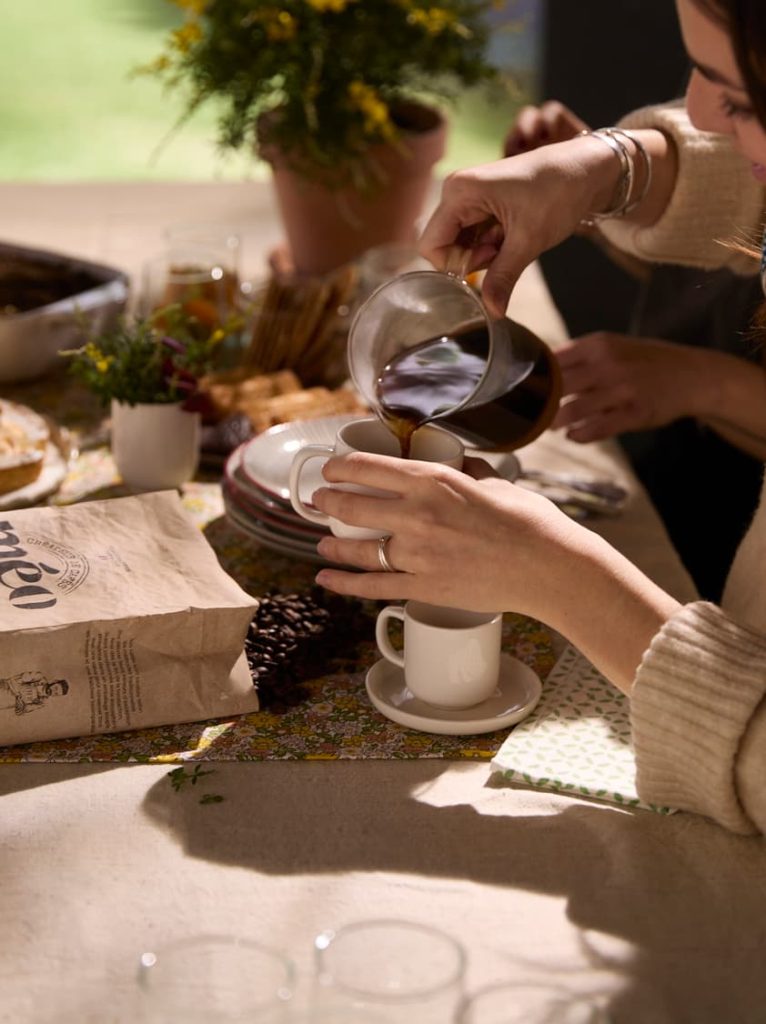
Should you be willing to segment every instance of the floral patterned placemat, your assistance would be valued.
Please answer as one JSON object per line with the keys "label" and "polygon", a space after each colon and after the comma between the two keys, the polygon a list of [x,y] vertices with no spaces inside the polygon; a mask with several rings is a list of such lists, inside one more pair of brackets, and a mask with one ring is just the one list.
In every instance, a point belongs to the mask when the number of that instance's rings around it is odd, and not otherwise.
{"label": "floral patterned placemat", "polygon": [[[266,706],[260,711],[229,721],[195,723],[0,748],[0,762],[105,762],[182,763],[194,760],[215,761],[303,760],[440,758],[490,760],[511,730],[473,736],[442,736],[413,731],[389,721],[371,705],[365,689],[365,674],[378,657],[374,644],[371,618],[371,640],[362,643],[353,661],[346,661],[341,652],[326,676],[299,680],[295,703]],[[544,678],[555,662],[549,633],[535,621],[508,615],[504,631],[504,647]],[[244,541],[245,550],[234,540],[232,546],[244,561],[258,560],[256,546]]]}
{"label": "floral patterned placemat", "polygon": [[[445,736],[415,732],[387,720],[371,705],[365,689],[365,674],[379,657],[374,641],[374,618],[378,606],[366,606],[367,627],[362,616],[361,641],[348,644],[313,674],[305,670],[286,699],[276,699],[264,688],[261,711],[229,721],[210,721],[0,748],[0,762],[182,762],[192,760],[334,759],[367,758],[395,759],[428,757],[491,759],[510,730],[476,736]],[[70,430],[80,451],[59,491],[47,500],[57,505],[129,494],[121,483],[107,445],[108,435],[102,412],[82,389],[63,375],[56,375],[15,388],[13,397],[51,415]],[[312,587],[317,566],[264,547],[237,530],[226,518],[217,475],[204,474],[183,488],[182,503],[211,543],[224,569],[247,591],[257,597],[272,593],[305,593]],[[536,622],[516,616],[506,616],[503,646],[545,679],[555,661],[550,633]]]}
{"label": "floral patterned placemat", "polygon": [[568,646],[547,678],[540,701],[531,715],[506,738],[491,764],[498,777],[511,783],[610,802],[627,807],[640,807],[665,814],[673,812],[670,808],[644,803],[639,799],[635,785],[635,761],[632,749],[628,699],[573,647]]}

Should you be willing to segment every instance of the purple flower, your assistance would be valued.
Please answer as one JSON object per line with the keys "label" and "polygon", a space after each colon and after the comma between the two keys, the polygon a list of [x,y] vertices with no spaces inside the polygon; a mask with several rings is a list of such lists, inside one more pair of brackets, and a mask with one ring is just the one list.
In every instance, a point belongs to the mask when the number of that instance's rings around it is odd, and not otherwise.
{"label": "purple flower", "polygon": [[173,387],[178,391],[182,393],[191,394],[197,389],[198,383],[197,377],[189,371],[185,369],[177,367],[174,363],[172,359],[168,358],[162,362],[161,373],[163,382]]}
{"label": "purple flower", "polygon": [[185,344],[175,338],[166,335],[162,337],[161,342],[163,344],[172,350],[179,354],[185,354],[186,350]]}

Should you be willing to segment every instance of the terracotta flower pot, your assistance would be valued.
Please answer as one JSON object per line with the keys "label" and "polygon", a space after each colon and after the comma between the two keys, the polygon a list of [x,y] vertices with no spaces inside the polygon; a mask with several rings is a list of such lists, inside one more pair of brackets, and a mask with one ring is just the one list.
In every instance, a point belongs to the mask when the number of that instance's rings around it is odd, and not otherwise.
{"label": "terracotta flower pot", "polygon": [[350,185],[332,189],[292,169],[283,153],[268,143],[260,144],[260,155],[271,165],[276,195],[294,267],[299,273],[314,274],[326,273],[354,259],[368,248],[388,243],[412,243],[416,235],[416,223],[422,212],[433,178],[433,168],[445,152],[448,125],[443,116],[434,109],[416,104],[406,104],[397,110],[397,120],[405,125],[396,145],[382,144],[373,148],[369,157],[381,180],[371,193],[362,192]]}

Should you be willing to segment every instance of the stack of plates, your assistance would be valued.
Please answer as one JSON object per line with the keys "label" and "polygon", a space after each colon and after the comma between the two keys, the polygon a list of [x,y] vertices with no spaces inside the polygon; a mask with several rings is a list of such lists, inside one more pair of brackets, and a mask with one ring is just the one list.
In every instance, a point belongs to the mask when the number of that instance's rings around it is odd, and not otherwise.
{"label": "stack of plates", "polygon": [[[265,546],[282,553],[321,563],[326,561],[316,550],[317,541],[329,532],[326,528],[302,518],[292,508],[289,495],[289,475],[293,458],[298,449],[307,444],[333,445],[340,425],[360,417],[356,414],[346,414],[281,424],[265,431],[236,449],[227,461],[222,482],[222,489],[227,516],[238,529]],[[320,457],[307,461],[301,475],[300,498],[310,506],[313,492],[325,483],[320,471],[324,460]],[[519,462],[511,453],[472,452],[488,460],[500,474],[510,480],[516,479],[519,473]]]}
{"label": "stack of plates", "polygon": [[[326,528],[303,519],[291,507],[289,495],[289,474],[293,458],[297,450],[307,444],[333,445],[339,426],[358,417],[357,413],[281,424],[267,430],[237,448],[227,460],[222,483],[222,489],[227,516],[237,528],[265,546],[277,551],[317,562],[325,562],[316,549],[317,541],[329,532]],[[301,499],[310,505],[312,493],[324,483],[321,473],[322,457],[307,462],[301,476]]]}

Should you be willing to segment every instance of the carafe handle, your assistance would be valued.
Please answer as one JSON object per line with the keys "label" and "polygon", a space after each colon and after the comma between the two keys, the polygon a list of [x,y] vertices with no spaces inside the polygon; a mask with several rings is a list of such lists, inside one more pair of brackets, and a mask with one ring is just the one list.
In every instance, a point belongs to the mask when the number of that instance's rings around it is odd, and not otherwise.
{"label": "carafe handle", "polygon": [[448,254],[445,271],[448,275],[457,277],[464,281],[467,275],[472,251],[478,244],[484,233],[499,223],[495,217],[491,216],[479,222],[466,226],[459,231],[454,243]]}

